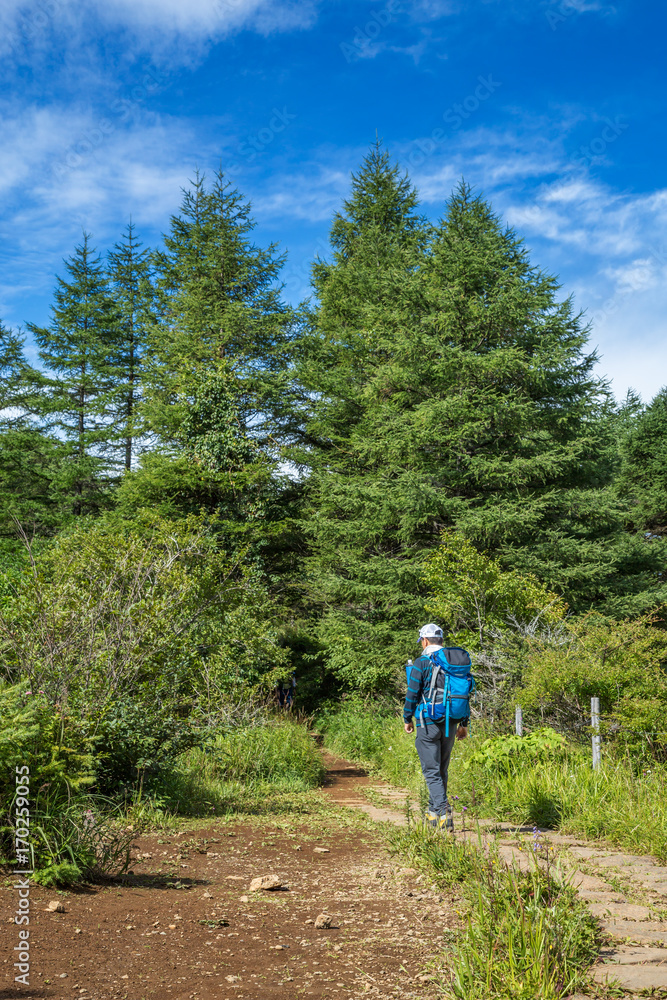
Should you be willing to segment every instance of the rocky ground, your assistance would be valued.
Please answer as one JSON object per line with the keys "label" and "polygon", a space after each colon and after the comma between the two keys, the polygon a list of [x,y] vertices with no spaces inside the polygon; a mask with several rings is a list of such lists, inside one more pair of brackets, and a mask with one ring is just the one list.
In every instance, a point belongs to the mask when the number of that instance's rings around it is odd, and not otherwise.
{"label": "rocky ground", "polygon": [[[139,837],[131,876],[115,884],[59,893],[36,886],[31,887],[31,988],[13,984],[12,951],[18,931],[12,924],[16,892],[7,885],[2,893],[5,976],[0,1000],[18,997],[95,1000],[142,1000],[154,997],[187,1000],[250,1000],[277,997],[436,997],[428,966],[439,961],[443,932],[459,924],[454,901],[422,885],[422,878],[389,854],[384,838],[357,812],[324,807],[311,817],[286,816],[270,821],[218,822],[181,833]],[[335,800],[346,789],[334,766],[326,792]],[[252,880],[271,875],[281,888],[250,890]],[[64,912],[47,910],[58,901]]]}
{"label": "rocky ground", "polygon": [[[137,838],[132,874],[116,882],[64,893],[31,886],[31,971],[29,988],[13,982],[13,949],[19,937],[13,921],[17,892],[7,880],[1,894],[5,975],[0,990],[0,999],[160,1000],[262,1000],[275,997],[398,997],[437,1000],[437,973],[443,963],[443,941],[454,937],[461,921],[455,897],[442,894],[390,852],[374,821],[407,823],[406,794],[375,783],[347,762],[328,757],[328,781],[310,814],[198,823],[184,830]],[[667,991],[667,869],[648,858],[619,853],[563,835],[540,834],[541,844],[549,847],[551,860],[569,871],[581,896],[607,931],[608,941],[592,976],[615,997]],[[527,866],[534,839],[532,831],[483,821],[473,832],[459,828],[454,836],[496,841],[502,858]],[[253,888],[253,879],[273,888]]]}

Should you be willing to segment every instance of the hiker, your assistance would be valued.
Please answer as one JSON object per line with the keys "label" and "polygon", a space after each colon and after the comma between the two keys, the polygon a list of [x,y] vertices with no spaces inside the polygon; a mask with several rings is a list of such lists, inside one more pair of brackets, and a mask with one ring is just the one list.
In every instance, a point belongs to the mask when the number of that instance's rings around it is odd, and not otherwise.
{"label": "hiker", "polygon": [[414,731],[413,716],[417,727],[415,743],[425,781],[429,791],[429,806],[425,817],[428,824],[440,830],[453,831],[453,813],[447,798],[448,767],[455,739],[464,739],[468,734],[469,700],[474,684],[470,671],[470,656],[465,650],[458,648],[443,650],[443,630],[433,622],[420,628],[419,637],[422,653],[412,665],[410,661],[406,667],[408,684],[404,710],[404,727],[406,734]]}

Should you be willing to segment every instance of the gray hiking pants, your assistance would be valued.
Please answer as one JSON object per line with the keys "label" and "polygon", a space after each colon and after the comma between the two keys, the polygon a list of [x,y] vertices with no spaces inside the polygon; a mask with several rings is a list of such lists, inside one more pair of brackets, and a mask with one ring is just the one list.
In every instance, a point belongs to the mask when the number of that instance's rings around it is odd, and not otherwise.
{"label": "gray hiking pants", "polygon": [[446,722],[433,722],[417,727],[415,743],[422,770],[429,792],[429,812],[439,816],[444,816],[448,810],[447,789],[448,769],[459,721],[449,719],[449,737],[445,736]]}

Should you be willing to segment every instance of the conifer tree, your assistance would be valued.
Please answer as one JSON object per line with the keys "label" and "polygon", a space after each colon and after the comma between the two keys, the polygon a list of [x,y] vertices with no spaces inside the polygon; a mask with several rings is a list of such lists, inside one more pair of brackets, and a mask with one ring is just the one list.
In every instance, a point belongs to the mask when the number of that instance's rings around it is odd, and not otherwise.
{"label": "conifer tree", "polygon": [[41,431],[31,418],[34,410],[41,402],[39,394],[43,386],[43,377],[30,366],[24,355],[24,338],[18,333],[7,329],[0,322],[0,558],[5,561],[14,557],[23,547],[18,537],[18,525],[30,536],[51,535],[64,526],[67,519],[66,500],[60,487],[60,475],[67,450],[63,442]]}
{"label": "conifer tree", "polygon": [[130,221],[121,239],[108,254],[108,277],[117,312],[116,320],[113,382],[114,434],[119,440],[125,470],[131,469],[137,435],[140,431],[139,415],[143,385],[143,359],[150,330],[156,322],[155,293],[152,283],[152,253],[137,240],[134,226]]}
{"label": "conifer tree", "polygon": [[58,277],[50,326],[45,328],[29,324],[39,348],[39,356],[47,372],[46,385],[48,393],[43,414],[49,427],[55,428],[70,446],[70,459],[67,470],[70,488],[74,496],[73,510],[77,515],[97,507],[100,500],[99,491],[109,464],[103,455],[108,449],[113,414],[112,407],[117,315],[109,290],[104,267],[100,257],[90,243],[90,234],[84,233],[82,243],[76,247],[74,255],[64,262],[68,280]]}
{"label": "conifer tree", "polygon": [[312,281],[319,303],[300,342],[297,378],[303,387],[305,432],[304,448],[294,451],[294,460],[307,470],[309,515],[304,526],[314,552],[308,565],[308,594],[316,612],[315,628],[327,650],[331,669],[354,686],[371,687],[385,680],[397,639],[397,623],[416,615],[414,567],[407,555],[404,517],[411,514],[402,504],[398,509],[386,489],[392,482],[391,461],[386,453],[377,460],[368,453],[388,448],[397,429],[391,418],[372,439],[367,436],[376,394],[386,398],[394,393],[393,361],[398,344],[408,340],[418,319],[421,297],[418,267],[422,260],[428,227],[417,211],[417,193],[378,143],[372,148],[352,180],[351,195],[333,221],[331,230],[332,260],[315,262]]}
{"label": "conifer tree", "polygon": [[285,350],[291,322],[291,311],[281,302],[278,280],[284,259],[272,244],[264,250],[250,240],[255,224],[250,215],[250,207],[219,171],[208,190],[203,176],[197,175],[189,190],[184,191],[180,214],[172,217],[169,233],[164,237],[164,250],[156,254],[161,320],[153,329],[148,357],[148,396],[145,414],[153,430],[167,442],[177,443],[180,427],[192,397],[192,387],[198,377],[222,362],[233,370],[239,387],[238,410],[246,426],[256,426],[271,405],[278,409]]}
{"label": "conifer tree", "polygon": [[23,418],[29,380],[29,368],[24,355],[24,338],[15,332],[8,329],[0,321],[0,423],[5,426],[10,425]]}
{"label": "conifer tree", "polygon": [[630,501],[632,522],[637,529],[656,535],[667,535],[667,388],[663,388],[635,419],[628,429],[621,445],[622,464],[618,485],[620,493]]}
{"label": "conifer tree", "polygon": [[[622,531],[618,507],[609,488],[609,441],[601,435],[609,406],[606,387],[594,374],[595,354],[586,350],[587,332],[569,300],[558,301],[558,282],[533,267],[517,235],[503,228],[486,203],[462,183],[424,249],[415,210],[417,202],[381,153],[374,151],[353,181],[353,196],[333,228],[334,262],[314,267],[314,284],[319,300],[313,330],[305,345],[301,373],[312,402],[307,419],[309,447],[301,459],[309,471],[310,514],[307,525],[314,552],[309,566],[312,598],[320,610],[318,628],[334,671],[353,686],[382,686],[414,642],[413,629],[424,613],[423,561],[446,529],[459,529],[483,549],[499,555],[507,569],[529,570],[572,603],[604,603],[617,612],[630,592],[653,590],[640,596],[635,608],[657,598],[655,571]],[[353,234],[343,253],[337,253],[336,234]],[[612,581],[618,570],[632,574],[617,586]],[[387,197],[397,208],[388,214],[381,207]],[[616,546],[612,555],[605,545],[613,535]]]}

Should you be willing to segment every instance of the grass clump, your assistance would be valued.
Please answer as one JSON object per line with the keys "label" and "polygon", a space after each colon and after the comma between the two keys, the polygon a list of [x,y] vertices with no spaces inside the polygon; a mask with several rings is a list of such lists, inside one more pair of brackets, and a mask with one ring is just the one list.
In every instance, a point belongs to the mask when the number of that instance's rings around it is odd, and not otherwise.
{"label": "grass clump", "polygon": [[272,811],[274,800],[286,794],[296,797],[322,784],[325,771],[321,756],[314,740],[304,725],[289,719],[269,719],[258,725],[249,725],[218,734],[205,749],[193,748],[180,758],[176,768],[160,782],[158,790],[161,798],[172,810],[185,815],[218,815],[240,812]]}
{"label": "grass clump", "polygon": [[402,718],[366,705],[360,700],[349,699],[345,701],[338,711],[319,714],[317,722],[318,728],[324,735],[327,749],[355,762],[395,784],[419,793],[423,782],[421,770],[414,746],[414,737],[409,737],[404,732]]}
{"label": "grass clump", "polygon": [[458,1000],[560,1000],[585,985],[586,971],[597,955],[599,934],[596,921],[578,898],[573,887],[552,864],[547,854],[541,865],[537,860],[528,872],[501,861],[493,849],[488,853],[467,842],[458,842],[421,826],[391,834],[395,848],[408,856],[412,864],[426,870],[443,887],[459,887],[467,906],[466,926],[449,957],[451,979],[443,987],[445,996]]}

